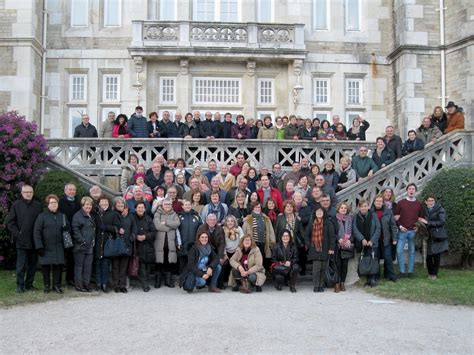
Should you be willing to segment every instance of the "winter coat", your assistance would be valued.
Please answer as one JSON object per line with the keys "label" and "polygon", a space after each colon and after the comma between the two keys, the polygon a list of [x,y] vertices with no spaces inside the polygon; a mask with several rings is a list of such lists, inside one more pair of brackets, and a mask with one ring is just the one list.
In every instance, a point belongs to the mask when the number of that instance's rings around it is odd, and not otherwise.
{"label": "winter coat", "polygon": [[74,134],[74,138],[98,138],[98,134],[97,130],[95,126],[91,124],[88,124],[87,127],[82,123],[75,127]]}
{"label": "winter coat", "polygon": [[74,245],[73,250],[74,253],[79,253],[92,254],[94,247],[96,235],[96,226],[95,221],[93,217],[86,214],[82,208],[73,216],[72,225],[72,236]]}
{"label": "winter coat", "polygon": [[188,251],[190,250],[196,239],[196,233],[199,227],[203,223],[199,215],[196,211],[192,210],[189,212],[181,212],[179,215],[180,222],[179,231],[181,246],[181,250],[177,253],[180,255],[187,255]]}
{"label": "winter coat", "polygon": [[160,124],[162,133],[162,137],[173,138],[179,138],[180,136],[181,126],[184,124],[180,122],[177,125],[176,123],[169,120],[167,121],[169,122],[160,121]]}
{"label": "winter coat", "polygon": [[[160,206],[154,216],[153,222],[157,231],[154,243],[155,248],[156,262],[159,263],[164,263],[164,254],[165,238],[168,248],[168,259],[169,263],[177,263],[176,236],[176,231],[180,224],[180,220],[174,209],[166,213]],[[166,222],[163,225],[162,222]]]}
{"label": "winter coat", "polygon": [[325,168],[321,173],[325,180],[325,186],[331,187],[334,192],[337,189],[339,181],[339,175],[336,170],[328,171]]}
{"label": "winter coat", "polygon": [[318,132],[316,128],[312,127],[311,128],[309,131],[304,127],[303,127],[299,129],[299,131],[298,135],[300,140],[307,140],[311,141],[314,139],[312,138],[317,138]]}
{"label": "winter coat", "polygon": [[70,201],[66,196],[64,196],[59,199],[59,212],[65,214],[67,219],[70,225],[72,223],[72,219],[75,213],[79,211],[81,209],[80,198],[77,196],[75,196],[74,200]]}
{"label": "winter coat", "polygon": [[123,238],[131,256],[133,253],[134,243],[133,243],[136,237],[137,233],[137,227],[134,220],[133,215],[130,211],[125,218],[122,214],[117,211],[115,211],[118,217],[119,225],[118,229],[123,228],[125,233],[121,237]]}
{"label": "winter coat", "polygon": [[453,114],[448,116],[448,120],[447,127],[444,132],[446,134],[454,130],[459,129],[464,129],[465,125],[464,120],[464,114],[461,112],[457,111]]}
{"label": "winter coat", "polygon": [[[34,227],[34,241],[36,250],[43,249],[44,254],[39,256],[39,265],[60,265],[64,264],[64,251],[63,238],[62,236],[63,230],[69,230],[70,226],[65,215],[59,212],[53,213],[48,210],[48,211],[41,213],[36,220]],[[64,221],[66,225],[63,229]]]}
{"label": "winter coat", "polygon": [[[340,257],[343,259],[351,259],[354,255],[354,236],[352,232],[353,215],[347,215],[345,221],[340,220],[336,218],[334,220],[338,227],[336,233],[336,244],[339,250]],[[351,233],[348,239],[351,244],[350,248],[344,248],[339,244],[339,240],[344,240],[345,235],[349,223],[351,232]]]}
{"label": "winter coat", "polygon": [[225,139],[231,138],[231,134],[232,128],[234,124],[232,121],[228,122],[229,121],[224,121],[223,123],[222,121],[223,133],[223,138],[227,138]]}
{"label": "winter coat", "polygon": [[427,254],[430,255],[438,254],[443,252],[448,251],[449,247],[448,239],[441,240],[437,240],[433,238],[432,233],[433,229],[438,228],[446,228],[446,213],[444,208],[437,202],[430,211],[425,205],[424,207],[425,217],[428,222],[427,227],[429,234],[428,244],[427,250]]}
{"label": "winter coat", "polygon": [[228,215],[230,215],[234,216],[237,220],[239,226],[242,227],[244,220],[244,219],[249,213],[249,209],[247,208],[241,208],[235,207],[235,208],[231,206],[229,209],[229,211]]}
{"label": "winter coat", "polygon": [[191,124],[185,123],[183,127],[183,138],[187,136],[191,136],[191,138],[200,138],[200,134],[199,129],[195,122],[193,121]]}
{"label": "winter coat", "polygon": [[[274,200],[276,204],[276,208],[281,211],[283,208],[283,200],[280,192],[277,188],[271,187],[270,188],[270,197]],[[262,204],[263,204],[264,198],[264,192],[262,188],[261,188],[257,190],[256,191]]]}
{"label": "winter coat", "polygon": [[351,140],[357,140],[358,137],[360,141],[366,141],[366,132],[367,130],[370,126],[369,122],[368,122],[364,120],[360,125],[358,133],[353,133],[353,131],[352,127],[348,130],[347,135],[348,139]]}
{"label": "winter coat", "polygon": [[214,123],[214,130],[215,134],[214,137],[220,139],[224,138],[224,127],[222,122],[220,121],[213,121]]}
{"label": "winter coat", "polygon": [[209,235],[209,242],[212,246],[213,250],[219,258],[223,258],[225,254],[225,237],[224,232],[222,226],[216,225],[212,233],[210,232],[209,227],[207,223],[203,223],[197,230],[196,237],[200,235],[205,232]]}
{"label": "winter coat", "polygon": [[352,167],[355,171],[356,173],[358,178],[363,178],[367,177],[370,170],[371,170],[375,173],[378,169],[378,167],[375,163],[373,159],[369,158],[370,157],[361,158],[358,156],[356,156],[352,158],[351,168]]}
{"label": "winter coat", "polygon": [[299,137],[299,127],[298,125],[294,125],[288,124],[285,128],[285,134],[284,138],[289,140],[293,140],[295,135],[296,136]]}
{"label": "winter coat", "polygon": [[100,210],[95,216],[96,228],[96,237],[94,250],[94,254],[95,258],[103,258],[105,245],[108,239],[114,238],[118,236],[118,232],[120,228],[120,222],[118,214],[114,211],[108,208],[105,212]]}
{"label": "winter coat", "polygon": [[390,149],[386,147],[382,150],[380,156],[375,148],[372,155],[372,159],[375,163],[379,169],[381,169],[383,164],[388,165],[394,162],[395,160],[395,153]]}
{"label": "winter coat", "polygon": [[402,146],[403,144],[401,139],[402,138],[397,135],[393,135],[393,136],[389,141],[387,136],[384,137],[385,143],[387,148],[392,150],[395,154],[395,159],[398,159],[402,157]]}
{"label": "winter coat", "polygon": [[[231,133],[231,138],[236,139],[249,139],[250,137],[250,128],[249,126],[245,124],[241,125],[236,124],[232,126]],[[242,136],[242,138],[239,138],[238,136],[239,132]]]}
{"label": "winter coat", "polygon": [[121,176],[120,181],[121,193],[125,193],[128,187],[129,186],[133,184],[133,176],[135,173],[135,168],[130,165],[126,165],[121,168]]}
{"label": "winter coat", "polygon": [[272,249],[272,255],[271,259],[272,263],[285,263],[286,261],[290,261],[292,266],[298,263],[298,252],[296,244],[292,242],[288,244],[287,248],[284,247],[283,242],[279,241]]}
{"label": "winter coat", "polygon": [[444,114],[440,117],[437,117],[433,115],[431,115],[431,121],[434,126],[438,127],[438,128],[443,134],[447,127],[447,117],[446,113],[442,113]]}
{"label": "winter coat", "polygon": [[[262,286],[266,280],[265,269],[263,266],[263,258],[260,251],[258,247],[254,247],[256,248],[251,249],[248,255],[248,270],[249,274],[256,274],[256,286]],[[236,252],[233,255],[230,260],[230,264],[232,268],[237,270],[239,266],[241,266],[240,260],[241,260],[243,253],[241,248],[237,248]],[[235,285],[235,280],[231,272],[228,283],[230,287]]]}
{"label": "winter coat", "polygon": [[362,215],[359,211],[356,215],[353,220],[353,226],[352,231],[355,238],[357,242],[356,245],[356,249],[361,250],[361,244],[364,239],[373,243],[373,249],[375,250],[378,246],[378,242],[380,237],[381,227],[380,223],[375,213],[369,211],[370,218],[372,218],[371,223],[371,230],[369,236],[365,236],[361,230],[357,227],[357,223],[358,217],[362,217]]}
{"label": "winter coat", "polygon": [[284,140],[285,138],[285,128],[283,127],[278,128],[280,127],[275,126],[276,134],[276,139],[279,140]]}
{"label": "winter coat", "polygon": [[[193,244],[187,255],[188,257],[188,261],[186,267],[186,271],[181,275],[186,275],[189,271],[197,277],[202,277],[206,273],[198,268],[199,256],[199,250],[195,243]],[[211,248],[211,253],[208,260],[207,267],[212,269],[214,271],[219,263],[219,258],[213,248]]]}
{"label": "winter coat", "polygon": [[154,125],[152,121],[148,121],[147,123],[148,137],[155,138],[159,138],[161,137],[163,133],[162,128],[159,121],[155,121]]}
{"label": "winter coat", "polygon": [[14,202],[8,214],[6,222],[8,230],[9,230],[15,240],[16,248],[21,249],[34,249],[34,238],[33,234],[35,221],[42,212],[42,207],[40,202],[34,199],[30,201],[28,201],[23,198]]}
{"label": "winter coat", "polygon": [[264,125],[259,129],[257,137],[259,139],[272,139],[270,140],[276,139],[276,129],[273,125],[270,127],[269,128]]}
{"label": "winter coat", "polygon": [[114,121],[111,121],[108,119],[104,121],[103,120],[102,125],[100,137],[105,138],[112,138],[113,136],[113,131],[114,125],[115,127]]}
{"label": "winter coat", "polygon": [[134,114],[133,114],[127,124],[128,132],[132,138],[148,138],[149,136],[149,131],[148,127],[147,120],[144,116],[138,117]]}
{"label": "winter coat", "polygon": [[118,135],[123,135],[124,137],[122,138],[130,138],[130,134],[128,133],[127,124],[124,124],[125,132],[125,133],[120,134],[119,132],[120,126],[119,124],[115,124],[113,127],[112,133],[112,137],[117,138],[120,136]]}
{"label": "winter coat", "polygon": [[294,240],[298,247],[304,247],[305,243],[304,242],[304,232],[301,220],[297,214],[296,216],[293,230],[287,226],[287,216],[283,213],[278,215],[276,222],[275,230],[276,242],[279,243],[284,230],[286,229],[290,230],[293,241]]}
{"label": "winter coat", "polygon": [[[271,256],[271,249],[276,242],[275,235],[271,220],[265,215],[263,215],[265,227],[266,234],[264,238],[265,244],[265,256],[263,257],[270,258]],[[242,228],[245,236],[246,234],[253,236],[253,217],[250,213],[244,220]]]}
{"label": "winter coat", "polygon": [[416,130],[417,136],[418,138],[422,140],[425,145],[431,143],[433,138],[439,139],[443,134],[439,129],[438,127],[433,124],[428,128],[426,128],[422,125]]}
{"label": "winter coat", "polygon": [[338,189],[337,187],[336,191],[339,191],[352,185],[356,182],[357,178],[357,176],[355,170],[350,166],[345,170],[341,170],[339,174]]}
{"label": "winter coat", "polygon": [[308,261],[320,260],[324,261],[327,260],[329,250],[335,250],[336,244],[336,231],[334,223],[328,218],[325,218],[323,223],[323,232],[322,251],[317,251],[312,240],[312,235],[314,220],[314,214],[310,221],[306,229],[305,235],[305,240],[308,253],[307,258]]}
{"label": "winter coat", "polygon": [[424,148],[424,144],[422,140],[418,138],[414,138],[416,139],[414,140],[407,139],[404,143],[402,149],[403,154],[404,156],[419,150],[423,150]]}
{"label": "winter coat", "polygon": [[[380,221],[381,230],[380,239],[381,242],[383,237],[383,245],[386,247],[393,244],[392,242],[397,240],[398,234],[398,228],[393,214],[393,210],[383,207],[383,213],[382,217]],[[375,214],[375,209],[370,210]]]}
{"label": "winter coat", "polygon": [[143,241],[136,240],[137,254],[139,258],[139,262],[144,263],[156,263],[156,258],[154,244],[156,234],[156,230],[155,226],[151,217],[145,214],[144,216],[140,217],[136,214],[133,214],[133,223],[136,229],[136,235],[145,235],[145,240]]}
{"label": "winter coat", "polygon": [[199,124],[199,128],[200,138],[206,138],[210,136],[211,136],[215,137],[216,131],[214,122],[211,120],[204,120]]}

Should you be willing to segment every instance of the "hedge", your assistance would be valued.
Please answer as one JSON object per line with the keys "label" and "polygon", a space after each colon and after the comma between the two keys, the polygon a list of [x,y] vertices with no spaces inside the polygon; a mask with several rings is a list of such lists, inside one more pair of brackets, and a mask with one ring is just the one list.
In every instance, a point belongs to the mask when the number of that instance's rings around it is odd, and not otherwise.
{"label": "hedge", "polygon": [[445,170],[436,175],[432,180],[428,182],[421,194],[423,201],[428,194],[434,194],[441,205],[445,208],[447,215],[447,226],[450,249],[451,253],[461,254],[464,268],[472,265],[472,259],[474,252],[474,168],[456,168]]}
{"label": "hedge", "polygon": [[35,187],[35,195],[44,205],[44,201],[47,195],[51,194],[55,194],[59,197],[64,196],[64,187],[66,183],[72,183],[76,185],[77,190],[76,194],[81,197],[89,194],[88,192],[75,176],[66,171],[56,170],[51,170],[45,174]]}

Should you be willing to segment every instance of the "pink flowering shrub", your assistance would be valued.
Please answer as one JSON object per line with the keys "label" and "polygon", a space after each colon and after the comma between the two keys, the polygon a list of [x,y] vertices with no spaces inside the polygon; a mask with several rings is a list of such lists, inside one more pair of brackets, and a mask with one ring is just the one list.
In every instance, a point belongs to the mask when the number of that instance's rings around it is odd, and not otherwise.
{"label": "pink flowering shrub", "polygon": [[23,184],[27,183],[33,186],[39,179],[44,170],[44,163],[51,159],[47,152],[47,143],[45,139],[42,135],[37,134],[37,124],[33,122],[28,122],[25,117],[20,115],[16,111],[4,113],[0,115],[0,240],[8,239],[5,223],[7,214],[12,202],[20,196],[20,189]]}

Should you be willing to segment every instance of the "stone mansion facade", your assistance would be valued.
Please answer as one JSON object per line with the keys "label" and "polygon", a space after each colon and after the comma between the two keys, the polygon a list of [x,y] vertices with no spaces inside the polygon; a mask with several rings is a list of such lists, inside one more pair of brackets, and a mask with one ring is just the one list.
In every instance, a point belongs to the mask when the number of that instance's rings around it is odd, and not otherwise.
{"label": "stone mansion facade", "polygon": [[367,139],[373,139],[383,132],[385,125],[393,123],[404,136],[407,130],[419,125],[422,117],[448,101],[454,101],[466,111],[466,127],[473,128],[474,94],[474,5],[471,0],[67,0],[0,0],[0,111],[15,110],[39,123],[41,131],[48,137],[63,138],[71,137],[75,125],[80,124],[80,113],[87,112],[98,129],[109,111],[131,114],[138,103],[147,111],[169,112],[212,111],[243,113],[246,118],[295,114],[304,117],[329,118],[337,114],[348,125],[357,114],[365,117],[371,124]]}

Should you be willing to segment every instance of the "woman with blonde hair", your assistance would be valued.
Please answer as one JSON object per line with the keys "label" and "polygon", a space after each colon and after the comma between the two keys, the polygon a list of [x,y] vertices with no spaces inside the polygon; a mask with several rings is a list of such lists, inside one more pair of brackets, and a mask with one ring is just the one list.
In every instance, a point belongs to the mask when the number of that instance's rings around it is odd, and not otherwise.
{"label": "woman with blonde hair", "polygon": [[202,174],[202,169],[200,165],[195,165],[192,172],[190,179],[195,178],[198,180],[200,187],[201,191],[204,192],[208,191],[210,188],[210,183],[208,179],[205,175]]}
{"label": "woman with blonde hair", "polygon": [[354,237],[352,234],[352,228],[353,218],[351,214],[350,206],[346,201],[338,203],[336,210],[336,220],[338,225],[336,238],[337,242],[337,254],[336,258],[339,280],[334,286],[334,292],[346,291],[345,284],[348,268],[349,259],[354,258]]}
{"label": "woman with blonde hair", "polygon": [[335,191],[337,189],[339,181],[339,175],[335,169],[336,168],[335,163],[332,159],[328,159],[324,161],[323,166],[323,170],[321,173],[325,180],[325,186],[330,187]]}
{"label": "woman with blonde hair", "polygon": [[243,236],[243,232],[242,228],[238,224],[237,219],[233,215],[229,215],[224,219],[223,228],[225,240],[225,247],[224,262],[222,272],[223,276],[222,277],[223,282],[227,282],[229,277],[230,271],[231,269],[229,260],[233,255],[238,247],[240,240]]}

